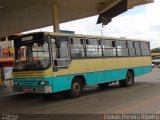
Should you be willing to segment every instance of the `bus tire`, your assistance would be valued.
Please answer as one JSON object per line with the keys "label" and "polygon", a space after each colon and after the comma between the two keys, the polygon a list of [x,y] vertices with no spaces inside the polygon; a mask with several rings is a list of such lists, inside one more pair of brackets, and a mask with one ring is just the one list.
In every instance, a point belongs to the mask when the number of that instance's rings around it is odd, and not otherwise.
{"label": "bus tire", "polygon": [[70,91],[69,92],[69,97],[71,98],[75,98],[81,96],[83,91],[84,85],[83,81],[79,78],[77,77],[75,78],[74,78],[72,82]]}
{"label": "bus tire", "polygon": [[103,89],[108,87],[109,85],[109,83],[104,83],[100,84],[97,84],[99,88],[102,88]]}
{"label": "bus tire", "polygon": [[119,85],[122,87],[128,87],[133,85],[134,81],[134,73],[133,72],[129,70],[126,75],[126,79],[122,80],[119,81]]}

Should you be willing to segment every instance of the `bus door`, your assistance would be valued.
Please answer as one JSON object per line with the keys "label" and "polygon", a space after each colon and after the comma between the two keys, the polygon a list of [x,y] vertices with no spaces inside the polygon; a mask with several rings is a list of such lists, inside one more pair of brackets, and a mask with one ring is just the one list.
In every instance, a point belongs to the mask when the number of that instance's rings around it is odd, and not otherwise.
{"label": "bus door", "polygon": [[71,84],[69,80],[70,78],[69,74],[70,74],[69,68],[67,67],[69,67],[70,59],[70,53],[69,40],[68,40],[65,38],[58,37],[55,41],[53,40],[52,44],[52,48],[53,64],[53,77],[54,91],[59,91],[66,90],[70,89],[70,86]]}
{"label": "bus door", "polygon": [[70,53],[69,42],[69,38],[67,37],[57,37],[56,39],[52,39],[52,52],[54,67],[58,69],[65,68],[67,68],[69,66],[70,60]]}

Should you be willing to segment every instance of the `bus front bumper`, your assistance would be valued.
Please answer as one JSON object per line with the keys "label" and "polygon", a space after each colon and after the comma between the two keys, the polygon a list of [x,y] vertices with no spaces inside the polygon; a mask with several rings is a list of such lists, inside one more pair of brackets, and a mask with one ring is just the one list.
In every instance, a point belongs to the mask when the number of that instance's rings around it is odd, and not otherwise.
{"label": "bus front bumper", "polygon": [[13,91],[16,92],[21,92],[34,93],[52,93],[52,86],[40,86],[36,87],[32,86],[34,87],[28,86],[13,86]]}

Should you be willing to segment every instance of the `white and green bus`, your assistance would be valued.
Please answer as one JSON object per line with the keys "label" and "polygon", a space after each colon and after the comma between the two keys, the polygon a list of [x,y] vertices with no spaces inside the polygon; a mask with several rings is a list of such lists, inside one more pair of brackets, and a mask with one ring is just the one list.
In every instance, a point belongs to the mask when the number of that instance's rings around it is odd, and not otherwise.
{"label": "white and green bus", "polygon": [[[114,82],[119,81],[120,86],[126,87],[131,86],[134,82],[134,77],[142,75],[151,72],[152,68],[151,64],[150,45],[149,41],[135,40],[123,38],[106,37],[98,36],[80,35],[74,34],[54,33],[42,32],[37,33],[32,33],[24,35],[17,36],[14,41],[15,53],[15,62],[13,70],[13,74],[14,84],[13,90],[18,92],[41,93],[54,93],[62,91],[67,91],[71,97],[77,97],[81,95],[84,87],[89,86],[97,85],[102,88],[107,87],[110,83]],[[25,53],[24,57],[21,57],[20,49],[24,49]]]}

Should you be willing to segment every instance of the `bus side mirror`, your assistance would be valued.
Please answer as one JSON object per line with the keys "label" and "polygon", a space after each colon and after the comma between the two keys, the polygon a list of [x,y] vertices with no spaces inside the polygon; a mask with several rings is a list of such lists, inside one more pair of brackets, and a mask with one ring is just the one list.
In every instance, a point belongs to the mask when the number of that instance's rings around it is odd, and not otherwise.
{"label": "bus side mirror", "polygon": [[53,72],[58,72],[58,68],[57,67],[53,67]]}
{"label": "bus side mirror", "polygon": [[54,62],[53,71],[53,72],[57,72],[58,70],[58,68],[54,66],[57,66],[57,60],[52,61]]}

